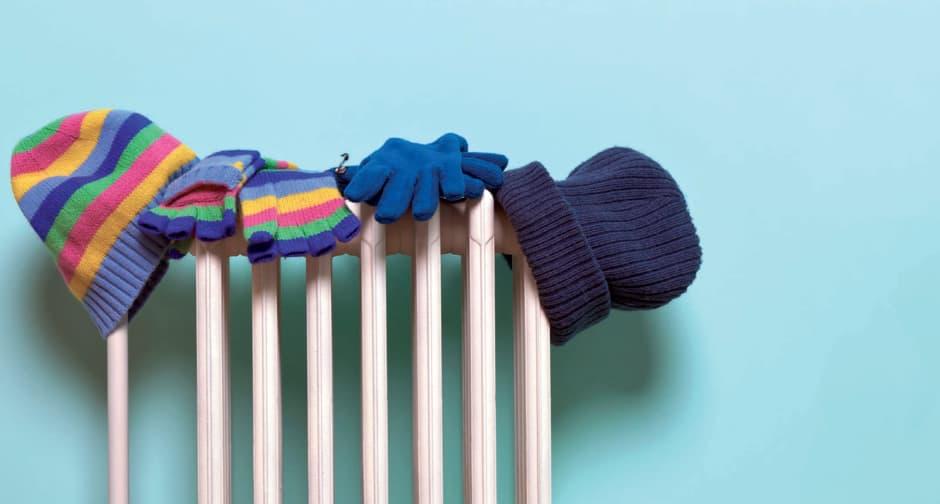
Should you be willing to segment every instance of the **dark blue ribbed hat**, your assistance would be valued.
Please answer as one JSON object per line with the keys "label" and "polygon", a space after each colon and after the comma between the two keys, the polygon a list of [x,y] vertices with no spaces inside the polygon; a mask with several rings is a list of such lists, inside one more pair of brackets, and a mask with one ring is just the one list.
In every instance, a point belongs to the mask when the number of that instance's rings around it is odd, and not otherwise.
{"label": "dark blue ribbed hat", "polygon": [[701,247],[683,195],[673,178],[655,161],[632,149],[616,147],[598,153],[577,167],[564,181],[554,182],[544,167],[537,162],[505,173],[505,183],[496,195],[516,230],[521,247],[527,258],[539,289],[540,299],[551,324],[553,344],[562,344],[578,332],[604,318],[612,307],[620,309],[647,309],[661,306],[683,293],[694,279],[701,262]]}

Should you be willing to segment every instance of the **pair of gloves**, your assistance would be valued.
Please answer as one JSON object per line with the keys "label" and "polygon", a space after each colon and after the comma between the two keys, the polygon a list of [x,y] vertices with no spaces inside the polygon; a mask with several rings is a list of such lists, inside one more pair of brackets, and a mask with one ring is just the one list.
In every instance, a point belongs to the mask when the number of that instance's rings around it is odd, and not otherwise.
{"label": "pair of gloves", "polygon": [[485,189],[497,190],[503,183],[503,173],[509,161],[501,154],[477,152],[468,152],[468,143],[463,137],[449,132],[430,144],[419,144],[398,138],[387,139],[383,146],[364,159],[360,165],[337,169],[337,178],[346,199],[356,202],[366,202],[377,207],[375,217],[377,221],[388,224],[398,220],[411,205],[414,219],[421,221],[430,219],[435,212],[440,198],[450,201],[481,197]]}
{"label": "pair of gloves", "polygon": [[205,241],[216,241],[232,236],[235,232],[237,220],[236,202],[240,205],[243,221],[243,231],[248,244],[248,258],[253,263],[272,260],[280,256],[321,255],[333,250],[337,240],[348,241],[358,233],[359,221],[346,207],[331,172],[309,172],[300,170],[292,163],[264,158],[256,150],[219,151],[199,161],[188,171],[168,185],[159,205],[143,212],[137,221],[144,232],[171,240],[170,257],[178,258],[184,256],[193,238]]}
{"label": "pair of gloves", "polygon": [[449,201],[480,197],[486,188],[495,189],[502,185],[502,173],[509,161],[500,154],[469,152],[466,139],[449,132],[430,144],[419,144],[396,138],[389,139],[359,165],[318,172],[301,171],[291,163],[263,158],[257,151],[243,150],[217,152],[200,161],[188,171],[168,185],[159,205],[142,213],[138,222],[145,232],[171,240],[170,257],[183,257],[193,238],[205,241],[216,241],[233,235],[236,227],[236,201],[240,204],[249,260],[253,263],[272,260],[280,256],[321,255],[331,251],[338,240],[344,242],[354,238],[359,230],[359,219],[347,209],[340,191],[351,201],[363,201],[376,206],[375,220],[384,223],[395,222],[411,206],[414,217],[419,220],[431,219],[441,197]]}

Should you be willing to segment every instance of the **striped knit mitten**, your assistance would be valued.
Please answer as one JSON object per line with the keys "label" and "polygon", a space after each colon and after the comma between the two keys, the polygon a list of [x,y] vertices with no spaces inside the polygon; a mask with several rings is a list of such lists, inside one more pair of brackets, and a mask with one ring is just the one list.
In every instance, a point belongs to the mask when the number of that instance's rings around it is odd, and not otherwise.
{"label": "striped knit mitten", "polygon": [[336,240],[346,242],[358,235],[360,223],[358,219],[345,205],[345,201],[336,186],[335,179],[331,171],[320,172],[292,171],[266,169],[260,171],[246,183],[239,194],[244,234],[248,243],[247,255],[251,263],[269,261],[281,256],[322,255],[331,251],[336,245]]}
{"label": "striped knit mitten", "polygon": [[171,240],[183,240],[194,237],[203,241],[215,241],[234,235],[236,224],[235,197],[239,190],[254,173],[265,165],[265,161],[257,151],[245,150],[219,151],[196,163],[192,168],[167,186],[159,205],[141,214],[139,224],[144,231],[152,235],[163,236]]}

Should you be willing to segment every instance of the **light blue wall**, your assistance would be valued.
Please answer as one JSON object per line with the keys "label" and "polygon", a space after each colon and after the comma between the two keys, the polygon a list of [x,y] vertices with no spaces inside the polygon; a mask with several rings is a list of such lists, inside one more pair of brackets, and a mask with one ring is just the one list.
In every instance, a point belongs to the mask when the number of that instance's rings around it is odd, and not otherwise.
{"label": "light blue wall", "polygon": [[[619,143],[645,151],[671,170],[686,192],[706,251],[701,275],[686,296],[658,312],[618,314],[553,353],[554,496],[556,502],[720,503],[940,503],[936,472],[940,457],[940,329],[940,135],[940,6],[936,2],[814,1],[397,2],[393,6],[370,2],[95,2],[4,0],[0,9],[0,148],[11,149],[18,137],[60,114],[111,105],[142,111],[202,153],[225,147],[252,147],[314,167],[326,167],[346,150],[358,159],[391,134],[427,140],[446,130],[460,131],[478,148],[506,151],[515,166],[538,158],[558,177],[599,149]],[[5,190],[1,191],[0,306],[0,487],[4,502],[102,503],[106,492],[104,345],[58,278],[52,263]],[[132,487],[134,503],[194,502],[195,482],[193,263],[177,264],[132,328]],[[337,260],[337,502],[354,502],[359,496],[357,262]],[[285,489],[289,502],[301,502],[305,483],[302,265],[294,260],[284,270]],[[408,259],[394,258],[389,279],[400,294],[390,298],[391,488],[395,502],[405,502],[410,490]],[[233,449],[236,503],[250,502],[250,371],[247,266],[235,260],[232,295]],[[459,501],[459,298],[446,290],[446,469],[448,502]],[[500,264],[498,321],[501,502],[511,501],[510,272]],[[445,260],[444,282],[459,282],[458,261]]]}

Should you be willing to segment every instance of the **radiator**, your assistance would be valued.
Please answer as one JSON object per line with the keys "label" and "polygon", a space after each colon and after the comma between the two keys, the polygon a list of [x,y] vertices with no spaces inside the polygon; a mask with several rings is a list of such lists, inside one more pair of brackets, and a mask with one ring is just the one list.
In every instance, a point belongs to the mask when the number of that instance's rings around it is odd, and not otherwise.
{"label": "radiator", "polygon": [[[362,404],[362,493],[364,504],[388,503],[388,423],[386,329],[386,254],[410,254],[413,262],[413,488],[415,504],[443,503],[442,382],[441,347],[441,253],[462,254],[464,293],[462,340],[463,501],[473,504],[496,504],[495,269],[495,253],[513,255],[515,499],[518,503],[551,503],[551,448],[549,326],[538,300],[535,282],[506,217],[487,192],[480,200],[443,205],[431,220],[419,223],[407,218],[387,226],[374,221],[372,206],[350,205],[363,222],[359,238],[338,247],[332,255],[359,255],[361,272]],[[223,242],[195,244],[196,282],[197,491],[199,504],[227,504],[231,502],[231,445],[227,310],[229,257],[241,254],[245,242],[234,238]],[[253,501],[257,504],[282,503],[282,438],[279,339],[279,262],[252,265]],[[333,462],[332,331],[331,309],[332,256],[307,258],[306,292],[308,475],[308,503],[325,504],[334,502]],[[108,337],[109,503],[129,503],[128,410],[128,331],[125,323]]]}

